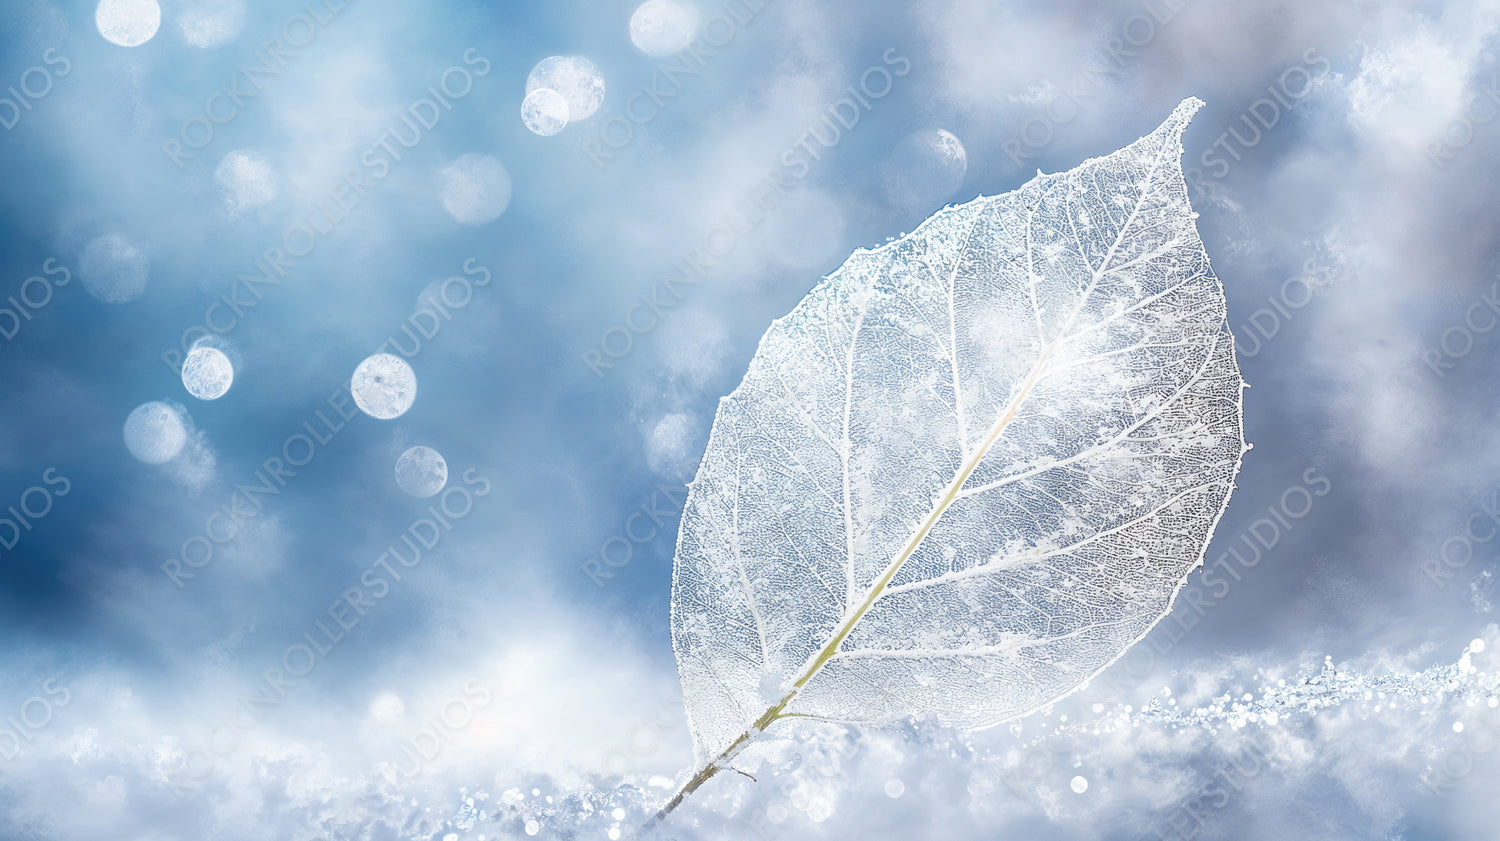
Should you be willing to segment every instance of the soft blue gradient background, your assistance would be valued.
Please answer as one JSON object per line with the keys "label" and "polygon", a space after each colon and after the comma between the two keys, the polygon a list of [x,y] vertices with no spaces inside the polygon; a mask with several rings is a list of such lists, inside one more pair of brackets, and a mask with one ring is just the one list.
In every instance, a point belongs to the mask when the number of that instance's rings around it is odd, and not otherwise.
{"label": "soft blue gradient background", "polygon": [[[1318,295],[1243,365],[1250,455],[1208,560],[1214,561],[1313,467],[1333,489],[1201,618],[1180,600],[1177,614],[1196,627],[1163,650],[1151,679],[1122,678],[1104,700],[1139,704],[1163,684],[1232,692],[1261,667],[1288,675],[1326,655],[1380,669],[1447,663],[1491,622],[1493,542],[1442,586],[1421,572],[1497,482],[1496,366],[1486,334],[1440,378],[1421,359],[1493,284],[1500,120],[1475,126],[1473,141],[1438,168],[1425,151],[1491,82],[1500,17],[1494,2],[1187,3],[1021,168],[1000,151],[1056,88],[1067,88],[1143,6],[1133,3],[770,3],[601,168],[582,147],[667,60],[642,56],[625,33],[633,2],[416,4],[355,0],[179,169],[160,148],[299,6],[252,2],[238,40],[209,51],[182,43],[166,0],[161,31],[143,47],[117,48],[94,30],[93,4],[16,1],[0,10],[0,87],[12,85],[52,47],[72,66],[0,142],[0,294],[11,295],[51,257],[75,276],[0,352],[0,509],[55,467],[73,488],[0,562],[0,720],[53,680],[73,695],[20,760],[0,761],[0,838],[443,837],[436,824],[323,823],[267,759],[253,785],[230,772],[184,798],[169,793],[170,770],[235,703],[428,506],[395,487],[395,456],[418,442],[440,450],[456,478],[472,467],[495,488],[267,717],[257,750],[303,745],[359,779],[383,753],[368,705],[383,690],[425,715],[474,675],[494,682],[494,733],[466,736],[472,755],[443,773],[500,791],[542,775],[608,774],[605,747],[629,744],[657,707],[680,709],[667,623],[675,515],[601,586],[580,569],[644,502],[690,478],[720,395],[734,388],[763,330],[851,251],[907,231],[942,203],[1012,190],[1031,176],[1113,151],[1154,128],[1184,96],[1207,100],[1185,140],[1188,167],[1311,47],[1333,70],[1195,205],[1237,329],[1312,258],[1323,271]],[[1447,722],[1414,714],[1327,733],[1314,721],[1280,736],[1307,746],[1304,764],[1266,775],[1197,830],[1203,838],[1487,838],[1498,762],[1487,755],[1446,799],[1420,788],[1432,745],[1455,744]],[[897,801],[856,782],[826,824],[789,824],[789,834],[1151,838],[1213,760],[1212,743],[1164,742],[1092,759],[1136,780],[1078,798],[1065,791],[1069,762],[1037,777],[1058,799],[1011,793],[1001,813],[964,810],[976,789],[937,773]],[[233,389],[217,402],[194,401],[160,357],[359,157],[467,49],[490,60],[492,70],[226,338],[238,362]],[[423,290],[474,260],[494,276],[413,360],[420,387],[414,409],[393,422],[358,416],[272,499],[250,529],[179,589],[159,568],[348,379],[356,364],[401,328]],[[913,66],[791,193],[601,379],[580,358],[749,191],[889,47]],[[546,55],[590,57],[609,85],[601,113],[548,139],[530,134],[518,118],[527,72]],[[134,406],[160,398],[184,404],[215,458],[206,481],[137,462],[122,445],[121,425]],[[907,133],[932,126],[953,131],[968,149],[968,171],[959,190],[904,209],[888,199],[883,168]],[[515,184],[508,210],[494,223],[466,228],[443,211],[435,184],[439,169],[469,151],[501,159]],[[96,235],[121,232],[150,257],[148,291],[129,305],[97,303],[78,282],[78,255]],[[281,180],[275,200],[238,218],[227,212],[213,168],[236,148],[263,154]],[[673,775],[690,761],[685,726],[670,725],[632,755],[632,773]],[[455,789],[444,783],[425,802],[451,811]],[[941,803],[966,817],[933,821]]]}

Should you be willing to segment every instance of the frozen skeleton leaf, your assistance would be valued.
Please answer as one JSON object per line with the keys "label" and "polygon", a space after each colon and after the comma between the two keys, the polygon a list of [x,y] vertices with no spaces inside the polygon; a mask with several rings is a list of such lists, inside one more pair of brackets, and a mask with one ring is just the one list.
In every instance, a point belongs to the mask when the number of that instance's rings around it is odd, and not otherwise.
{"label": "frozen skeleton leaf", "polygon": [[1156,131],[1119,151],[1061,174],[1039,175],[1014,192],[940,210],[913,232],[877,250],[859,250],[766,333],[741,385],[720,403],[710,440],[685,507],[674,563],[672,636],[701,770],[681,794],[692,792],[770,724],[790,716],[876,725],[919,714],[959,727],[982,728],[1025,714],[1072,692],[1116,659],[1165,615],[1187,574],[1197,567],[1229,496],[1243,451],[1241,381],[1225,319],[1224,295],[1196,229],[1180,166],[1182,132],[1202,102],[1190,98]]}

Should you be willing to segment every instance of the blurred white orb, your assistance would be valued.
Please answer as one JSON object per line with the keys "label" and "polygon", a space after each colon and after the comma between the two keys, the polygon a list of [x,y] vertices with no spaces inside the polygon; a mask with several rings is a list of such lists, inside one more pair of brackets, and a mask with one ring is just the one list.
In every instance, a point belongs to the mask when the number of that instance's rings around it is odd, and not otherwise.
{"label": "blurred white orb", "polygon": [[566,126],[569,116],[569,110],[567,102],[560,94],[550,88],[540,87],[529,92],[522,103],[521,114],[523,122],[530,131],[541,136],[551,136],[557,134]]}
{"label": "blurred white orb", "polygon": [[243,26],[246,8],[243,0],[175,0],[177,31],[182,40],[192,46],[207,49],[217,48],[233,41],[238,37]]}
{"label": "blurred white orb", "polygon": [[1484,640],[1480,638],[1476,638],[1470,642],[1469,649],[1471,653],[1480,653],[1484,651],[1486,647],[1486,644]]}
{"label": "blurred white orb", "polygon": [[234,150],[224,156],[215,169],[214,177],[223,190],[226,205],[232,214],[259,207],[274,199],[278,191],[278,179],[269,162],[259,154],[249,150]]}
{"label": "blurred white orb", "polygon": [[927,141],[938,157],[950,169],[965,173],[967,160],[966,150],[961,141],[952,133],[943,129],[935,129],[927,137]]}
{"label": "blurred white orb", "polygon": [[576,122],[591,116],[602,104],[605,92],[605,81],[595,65],[587,59],[579,56],[554,56],[542,60],[533,69],[527,78],[526,91],[528,95],[538,89],[545,88],[557,92],[568,104],[568,121]]}
{"label": "blurred white orb", "polygon": [[1087,779],[1082,776],[1076,776],[1071,779],[1070,785],[1071,789],[1074,793],[1081,794],[1087,791],[1089,784]]}
{"label": "blurred white orb", "polygon": [[125,423],[123,433],[126,446],[134,457],[148,464],[162,464],[172,460],[179,454],[187,442],[188,430],[182,413],[177,407],[164,402],[152,401],[141,405],[131,412]]}
{"label": "blurred white orb", "polygon": [[630,37],[635,46],[646,54],[659,57],[672,55],[687,47],[697,32],[699,16],[696,6],[691,3],[677,0],[648,0],[636,9],[631,18],[629,27]]}
{"label": "blurred white orb", "polygon": [[509,204],[512,192],[512,183],[507,171],[500,161],[490,156],[476,153],[466,153],[439,172],[438,181],[440,199],[446,211],[459,223],[469,225],[481,225],[492,221],[500,216]]}
{"label": "blurred white orb", "polygon": [[903,209],[926,211],[949,198],[962,185],[967,169],[967,153],[961,141],[949,131],[936,128],[924,128],[907,135],[897,146],[883,168],[883,185],[889,199]]}
{"label": "blurred white orb", "polygon": [[414,402],[417,386],[414,372],[404,360],[392,354],[380,353],[371,356],[361,362],[355,371],[351,383],[351,394],[357,406],[367,414],[378,419],[393,419],[405,413]]}
{"label": "blurred white orb", "polygon": [[900,778],[891,778],[884,784],[884,791],[887,796],[891,798],[899,798],[905,793],[905,784]]}
{"label": "blurred white orb", "polygon": [[419,498],[431,497],[441,491],[448,479],[448,470],[445,460],[437,451],[425,446],[416,446],[407,450],[398,458],[395,468],[395,476],[398,484],[406,493]]}
{"label": "blurred white orb", "polygon": [[234,376],[233,366],[229,359],[222,351],[212,347],[200,346],[193,349],[187,356],[182,368],[182,380],[187,391],[195,397],[202,400],[211,400],[219,398],[229,390]]}
{"label": "blurred white orb", "polygon": [[122,234],[112,233],[93,239],[85,248],[79,260],[79,274],[86,291],[94,298],[105,303],[124,303],[137,299],[144,291],[149,277],[149,262],[143,251],[132,244]]}
{"label": "blurred white orb", "polygon": [[161,10],[156,0],[100,0],[95,13],[96,26],[102,37],[114,44],[127,47],[139,46],[150,40],[160,28]]}
{"label": "blurred white orb", "polygon": [[652,429],[646,441],[646,455],[649,467],[657,474],[679,479],[689,479],[696,469],[701,449],[699,445],[695,419],[687,413],[670,413],[661,418]]}
{"label": "blurred white orb", "polygon": [[392,723],[399,719],[405,712],[404,703],[400,697],[389,691],[385,691],[377,695],[371,702],[369,706],[369,712],[376,721],[383,723]]}

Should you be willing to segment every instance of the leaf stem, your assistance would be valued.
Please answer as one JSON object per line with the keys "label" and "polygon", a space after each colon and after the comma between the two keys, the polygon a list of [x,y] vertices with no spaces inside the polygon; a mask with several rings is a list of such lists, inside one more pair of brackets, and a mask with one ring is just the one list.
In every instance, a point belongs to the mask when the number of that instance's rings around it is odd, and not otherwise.
{"label": "leaf stem", "polygon": [[686,798],[714,776],[727,767],[727,763],[752,742],[755,737],[778,719],[785,717],[782,712],[799,690],[795,689],[767,710],[749,729],[743,733],[718,756],[697,772],[670,801],[661,808],[647,823],[644,828],[648,829],[663,820]]}

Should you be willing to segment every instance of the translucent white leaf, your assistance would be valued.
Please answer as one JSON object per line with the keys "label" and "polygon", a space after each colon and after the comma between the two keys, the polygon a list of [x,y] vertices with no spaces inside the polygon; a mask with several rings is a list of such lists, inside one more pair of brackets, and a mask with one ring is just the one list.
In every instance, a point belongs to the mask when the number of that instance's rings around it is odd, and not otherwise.
{"label": "translucent white leaf", "polygon": [[962,728],[995,725],[1066,696],[1116,659],[1168,612],[1175,593],[1198,564],[1228,499],[1243,451],[1241,387],[1222,291],[1197,233],[1181,170],[1181,133],[1202,102],[1190,98],[1155,132],[1107,157],[1089,160],[1070,172],[1039,176],[1011,193],[941,210],[909,235],[876,250],[857,252],[766,333],[741,385],[720,404],[707,450],[686,503],[675,560],[671,627],[693,735],[708,776],[765,727],[792,714],[874,725],[921,713]]}

